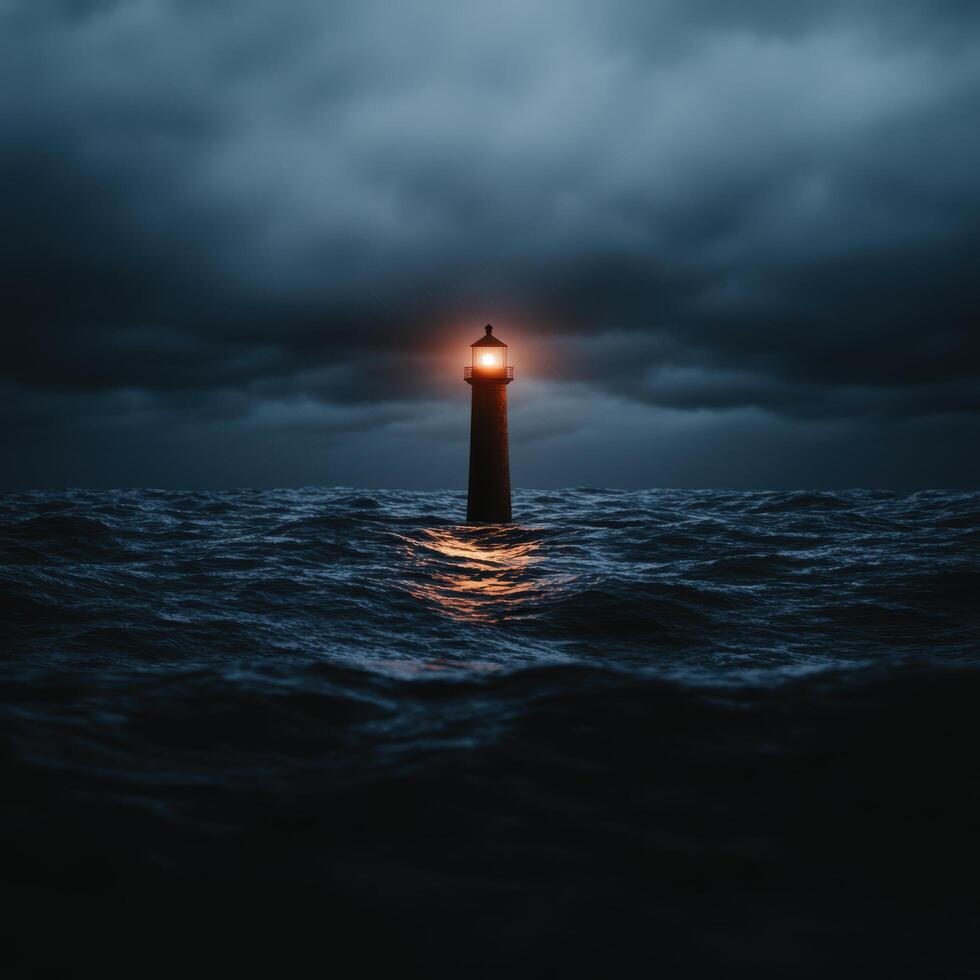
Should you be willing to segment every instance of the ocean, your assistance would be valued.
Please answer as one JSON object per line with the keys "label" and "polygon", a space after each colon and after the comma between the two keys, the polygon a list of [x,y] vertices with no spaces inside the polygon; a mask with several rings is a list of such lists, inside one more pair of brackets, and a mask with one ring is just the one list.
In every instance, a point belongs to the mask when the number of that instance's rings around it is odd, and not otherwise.
{"label": "ocean", "polygon": [[0,726],[7,954],[16,976],[66,976],[82,966],[110,975],[324,972],[445,976],[972,977],[980,975],[977,836],[980,825],[980,493],[627,491],[592,488],[514,493],[514,526],[464,527],[465,494],[310,488],[272,492],[61,491],[0,494]]}

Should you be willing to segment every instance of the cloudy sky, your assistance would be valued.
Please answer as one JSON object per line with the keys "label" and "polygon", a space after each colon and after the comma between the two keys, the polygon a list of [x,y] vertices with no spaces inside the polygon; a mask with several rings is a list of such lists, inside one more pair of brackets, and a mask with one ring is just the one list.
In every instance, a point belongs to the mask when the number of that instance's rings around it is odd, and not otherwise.
{"label": "cloudy sky", "polygon": [[0,210],[4,314],[0,328],[0,485],[221,487],[323,484],[462,488],[466,472],[469,395],[460,368],[487,320],[510,345],[518,379],[509,389],[515,486],[885,487],[978,486],[980,481],[980,5],[972,0],[744,0],[499,0],[495,3],[350,0],[0,0]]}

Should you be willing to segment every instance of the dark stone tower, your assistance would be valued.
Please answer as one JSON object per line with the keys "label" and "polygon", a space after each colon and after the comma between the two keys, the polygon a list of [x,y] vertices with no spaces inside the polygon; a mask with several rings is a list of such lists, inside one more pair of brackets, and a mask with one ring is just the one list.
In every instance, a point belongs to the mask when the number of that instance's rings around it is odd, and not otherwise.
{"label": "dark stone tower", "polygon": [[507,365],[507,345],[492,336],[492,325],[485,326],[485,335],[472,345],[472,362],[464,371],[464,378],[472,388],[471,428],[467,522],[506,523],[511,521],[511,507],[507,407],[507,386],[513,379],[513,368]]}

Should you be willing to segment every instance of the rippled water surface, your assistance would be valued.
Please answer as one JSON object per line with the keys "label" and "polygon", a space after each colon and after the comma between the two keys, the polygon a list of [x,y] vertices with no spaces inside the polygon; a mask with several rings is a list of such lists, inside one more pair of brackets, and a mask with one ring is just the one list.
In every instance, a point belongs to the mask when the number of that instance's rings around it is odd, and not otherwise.
{"label": "rippled water surface", "polygon": [[974,658],[976,650],[977,541],[980,501],[972,494],[637,492],[586,490],[517,494],[520,525],[470,528],[457,523],[465,504],[460,494],[310,490],[282,492],[181,493],[143,492],[5,495],[2,502],[3,608],[16,654],[40,667],[95,656],[104,669],[166,675],[188,670],[283,672],[331,663],[401,676],[436,670],[459,674],[567,664],[651,672],[688,681],[772,681],[812,670],[880,664],[903,657]]}
{"label": "rippled water surface", "polygon": [[[265,931],[278,913],[304,929],[277,945],[276,964],[309,941],[357,945],[357,955],[467,975],[595,971],[643,953],[675,975],[828,976],[862,949],[854,975],[972,976],[972,839],[980,809],[973,745],[980,687],[980,493],[755,493],[583,490],[515,493],[513,527],[464,527],[462,494],[308,489],[214,493],[72,491],[0,495],[0,663],[7,864],[20,895],[85,945],[101,922],[134,909],[151,942],[160,908],[219,907]],[[53,970],[64,968],[60,953],[28,946]]]}

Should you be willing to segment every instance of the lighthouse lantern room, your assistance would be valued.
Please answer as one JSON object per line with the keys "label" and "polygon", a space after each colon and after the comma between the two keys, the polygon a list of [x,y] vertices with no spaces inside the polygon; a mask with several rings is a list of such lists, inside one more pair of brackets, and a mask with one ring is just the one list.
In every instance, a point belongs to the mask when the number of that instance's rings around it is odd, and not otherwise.
{"label": "lighthouse lantern room", "polygon": [[485,328],[485,335],[471,345],[471,364],[465,375],[467,380],[476,377],[491,377],[495,375],[513,379],[513,369],[507,366],[507,355],[508,347],[504,342],[493,336],[491,325],[487,324]]}

